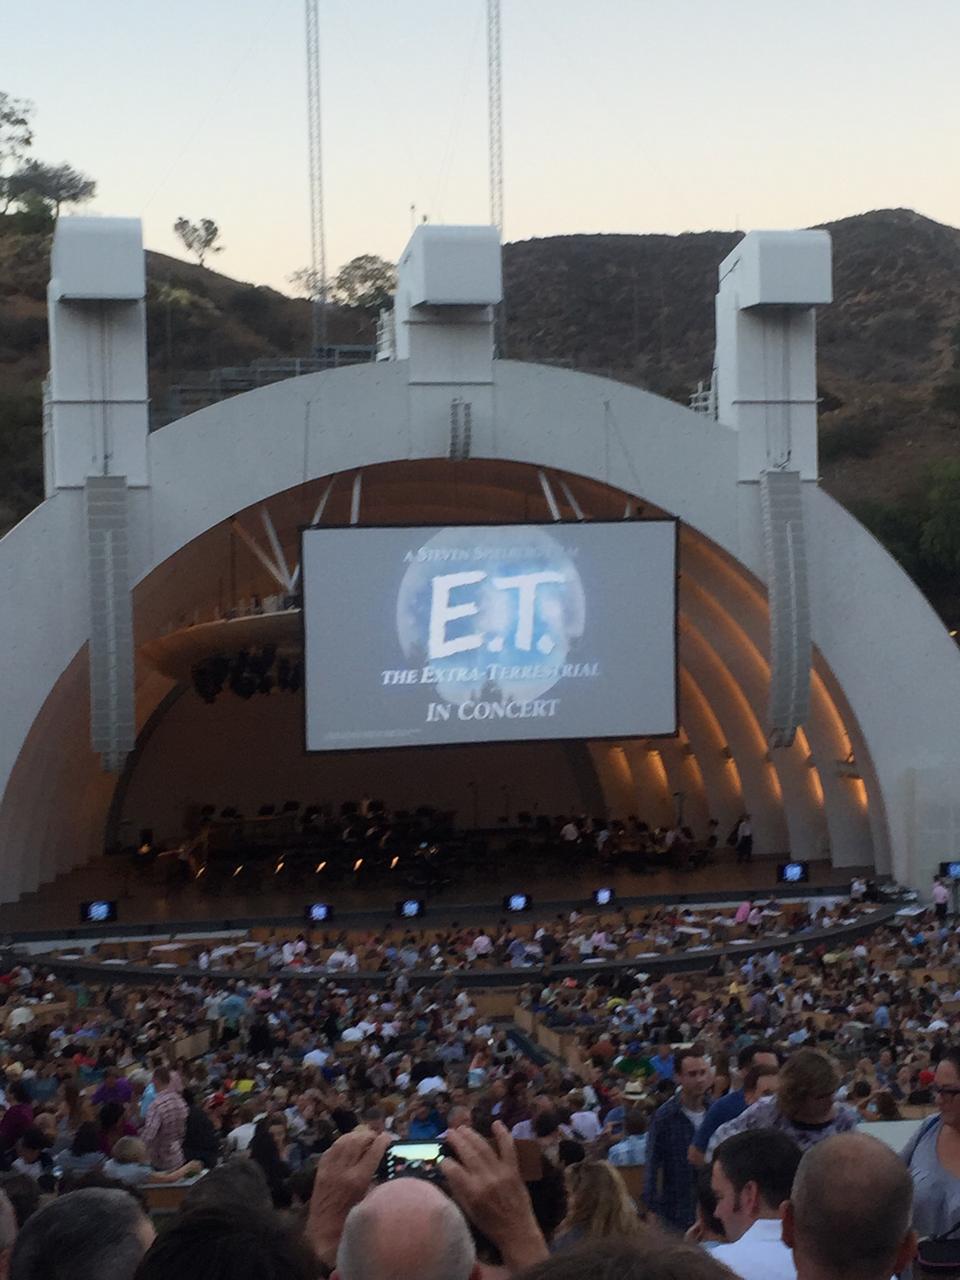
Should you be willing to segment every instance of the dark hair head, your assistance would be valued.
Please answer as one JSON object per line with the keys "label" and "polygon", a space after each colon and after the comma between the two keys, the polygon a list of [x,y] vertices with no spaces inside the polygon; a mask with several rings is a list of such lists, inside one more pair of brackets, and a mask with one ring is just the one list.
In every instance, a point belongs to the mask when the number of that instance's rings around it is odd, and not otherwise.
{"label": "dark hair head", "polygon": [[940,1055],[939,1061],[950,1063],[960,1076],[960,1046],[951,1046],[944,1049]]}
{"label": "dark hair head", "polygon": [[738,1194],[748,1182],[756,1183],[761,1200],[770,1211],[777,1211],[784,1200],[789,1199],[796,1171],[802,1154],[796,1142],[784,1133],[771,1129],[757,1129],[736,1134],[719,1144],[713,1156]]}
{"label": "dark hair head", "polygon": [[559,1120],[556,1112],[551,1109],[540,1113],[533,1119],[533,1128],[536,1138],[548,1138],[559,1130]]}
{"label": "dark hair head", "polygon": [[641,1107],[634,1106],[626,1111],[624,1119],[624,1130],[627,1135],[641,1135],[647,1131],[647,1116],[645,1110]]}
{"label": "dark hair head", "polygon": [[677,1051],[675,1057],[675,1065],[678,1075],[682,1070],[683,1062],[689,1059],[703,1059],[708,1056],[704,1047],[702,1044],[693,1044]]}
{"label": "dark hair head", "polygon": [[761,1053],[772,1053],[776,1052],[769,1043],[761,1041],[754,1041],[744,1046],[739,1052],[737,1056],[738,1069],[742,1072],[752,1065],[757,1055]]}
{"label": "dark hair head", "polygon": [[49,1145],[49,1141],[45,1134],[40,1129],[35,1126],[29,1126],[21,1135],[19,1139],[20,1145],[27,1150],[38,1151],[42,1151]]}
{"label": "dark hair head", "polygon": [[147,1221],[135,1200],[124,1191],[91,1188],[66,1194],[46,1205],[28,1218],[16,1241],[10,1265],[10,1280],[103,1280],[131,1280],[144,1253]]}
{"label": "dark hair head", "polygon": [[302,1239],[297,1237],[279,1217],[269,1212],[219,1206],[184,1213],[159,1237],[142,1261],[136,1273],[136,1280],[168,1280],[175,1275],[180,1280],[315,1280],[318,1263]]}
{"label": "dark hair head", "polygon": [[731,1272],[699,1247],[674,1239],[650,1227],[639,1240],[614,1238],[597,1240],[559,1253],[524,1272],[524,1280],[731,1280]]}
{"label": "dark hair head", "polygon": [[30,1092],[26,1084],[21,1080],[16,1080],[11,1084],[7,1084],[7,1092],[13,1099],[15,1103],[20,1104],[29,1103],[31,1100]]}
{"label": "dark hair head", "polygon": [[16,1173],[0,1174],[0,1191],[5,1193],[13,1208],[18,1228],[22,1227],[29,1217],[38,1209],[40,1200],[40,1191],[36,1180],[28,1175]]}
{"label": "dark hair head", "polygon": [[743,1079],[743,1090],[748,1093],[753,1092],[757,1087],[761,1079],[767,1076],[777,1075],[778,1068],[763,1065],[753,1064],[747,1070]]}
{"label": "dark hair head", "polygon": [[839,1085],[839,1077],[832,1059],[822,1051],[812,1048],[801,1048],[791,1055],[781,1069],[781,1080],[778,1095],[778,1109],[790,1119],[797,1118],[812,1098],[825,1097],[836,1092]]}
{"label": "dark hair head", "polygon": [[91,1121],[84,1121],[77,1129],[70,1148],[72,1155],[81,1156],[100,1151],[100,1136],[97,1126]]}
{"label": "dark hair head", "polygon": [[100,1107],[99,1116],[99,1125],[101,1130],[107,1132],[121,1122],[124,1114],[124,1108],[120,1103],[114,1102],[107,1102]]}
{"label": "dark hair head", "polygon": [[180,1207],[183,1213],[202,1210],[227,1208],[239,1208],[247,1211],[270,1210],[272,1200],[265,1173],[257,1162],[244,1156],[236,1156],[216,1167],[189,1188]]}
{"label": "dark hair head", "polygon": [[581,1143],[571,1139],[562,1139],[558,1145],[557,1154],[561,1166],[565,1168],[571,1165],[582,1162],[586,1157],[586,1149]]}
{"label": "dark hair head", "polygon": [[704,1165],[697,1171],[696,1184],[697,1203],[703,1223],[712,1234],[722,1238],[725,1234],[723,1223],[716,1217],[717,1196],[712,1187],[712,1171],[710,1165]]}

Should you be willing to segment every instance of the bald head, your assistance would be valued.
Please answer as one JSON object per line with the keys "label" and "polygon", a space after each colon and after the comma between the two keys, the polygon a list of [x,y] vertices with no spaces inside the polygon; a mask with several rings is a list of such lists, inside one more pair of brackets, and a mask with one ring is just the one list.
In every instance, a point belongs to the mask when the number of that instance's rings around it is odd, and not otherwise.
{"label": "bald head", "polygon": [[849,1133],[827,1138],[806,1152],[799,1164],[784,1221],[784,1241],[793,1247],[799,1280],[885,1280],[902,1269],[913,1255],[916,1239],[910,1228],[912,1208],[912,1181],[906,1166],[888,1146],[865,1134]]}
{"label": "bald head", "polygon": [[414,1177],[401,1177],[375,1188],[348,1215],[337,1254],[337,1271],[342,1280],[469,1280],[476,1264],[475,1250],[469,1228],[463,1215],[455,1203],[430,1183]]}

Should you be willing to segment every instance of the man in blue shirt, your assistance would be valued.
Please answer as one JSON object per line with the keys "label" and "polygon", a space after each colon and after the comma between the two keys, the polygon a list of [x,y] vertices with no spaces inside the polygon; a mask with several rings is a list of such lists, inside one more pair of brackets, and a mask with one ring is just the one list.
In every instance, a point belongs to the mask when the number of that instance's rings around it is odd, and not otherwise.
{"label": "man in blue shirt", "polygon": [[[743,1082],[741,1087],[726,1094],[711,1105],[696,1134],[690,1150],[690,1160],[696,1167],[705,1164],[705,1154],[710,1140],[719,1126],[737,1117],[750,1105],[766,1092],[770,1092],[773,1083],[769,1077],[777,1072],[779,1065],[778,1055],[767,1044],[760,1042],[751,1042],[741,1049],[737,1057],[738,1071]],[[752,1080],[753,1088],[749,1097],[744,1087],[745,1081],[744,1074],[755,1066],[762,1066],[767,1074],[759,1077],[767,1082],[762,1091],[758,1091],[756,1080]]]}
{"label": "man in blue shirt", "polygon": [[658,1046],[657,1052],[649,1058],[649,1063],[654,1075],[654,1083],[660,1080],[673,1080],[675,1075],[675,1064],[670,1045],[667,1041]]}
{"label": "man in blue shirt", "polygon": [[624,1139],[611,1147],[607,1154],[607,1159],[610,1164],[620,1167],[627,1166],[644,1166],[646,1158],[646,1118],[641,1108],[635,1107],[626,1112],[624,1123],[626,1135]]}
{"label": "man in blue shirt", "polygon": [[644,1202],[666,1225],[685,1232],[694,1222],[696,1211],[695,1171],[689,1162],[688,1153],[695,1134],[705,1115],[707,1094],[711,1078],[711,1070],[702,1048],[695,1045],[677,1053],[676,1076],[679,1086],[675,1095],[655,1112],[647,1136],[644,1194]]}

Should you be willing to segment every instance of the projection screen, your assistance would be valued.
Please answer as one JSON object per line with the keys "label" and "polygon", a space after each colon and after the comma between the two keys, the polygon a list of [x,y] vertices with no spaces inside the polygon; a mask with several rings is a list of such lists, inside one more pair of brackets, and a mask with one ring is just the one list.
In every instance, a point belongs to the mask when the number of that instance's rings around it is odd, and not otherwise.
{"label": "projection screen", "polygon": [[629,521],[541,525],[426,527],[317,527],[302,534],[306,749],[321,751],[504,741],[665,736],[677,731],[676,594],[676,521]]}

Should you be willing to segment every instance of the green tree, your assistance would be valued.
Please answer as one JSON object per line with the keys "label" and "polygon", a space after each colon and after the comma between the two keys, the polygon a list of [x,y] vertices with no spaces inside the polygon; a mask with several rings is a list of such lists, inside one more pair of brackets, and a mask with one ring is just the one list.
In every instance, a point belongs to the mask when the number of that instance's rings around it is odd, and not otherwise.
{"label": "green tree", "polygon": [[217,224],[209,218],[202,219],[197,223],[193,223],[181,216],[174,224],[174,230],[184,244],[188,251],[196,256],[200,266],[204,266],[206,254],[217,254],[223,252],[224,246],[217,243],[220,233]]}
{"label": "green tree", "polygon": [[343,306],[368,311],[376,311],[387,304],[396,290],[396,266],[375,255],[360,255],[343,266],[332,282],[331,299]]}
{"label": "green tree", "polygon": [[5,213],[13,198],[7,190],[8,177],[6,171],[9,166],[18,166],[34,141],[30,121],[34,108],[30,102],[12,97],[0,90],[0,212]]}
{"label": "green tree", "polygon": [[29,197],[37,198],[52,206],[55,217],[60,215],[61,205],[84,203],[96,194],[96,182],[67,164],[49,165],[32,159],[7,179],[7,194],[10,200],[22,202]]}
{"label": "green tree", "polygon": [[296,292],[305,294],[309,298],[313,298],[319,295],[320,291],[321,278],[320,273],[309,267],[304,267],[294,272],[288,276],[288,281],[294,288]]}

